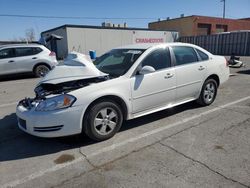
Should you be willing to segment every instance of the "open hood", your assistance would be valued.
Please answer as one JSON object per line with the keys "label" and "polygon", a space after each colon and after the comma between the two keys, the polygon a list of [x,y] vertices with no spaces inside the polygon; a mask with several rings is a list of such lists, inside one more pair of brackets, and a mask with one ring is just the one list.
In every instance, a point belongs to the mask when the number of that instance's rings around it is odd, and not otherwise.
{"label": "open hood", "polygon": [[40,81],[38,85],[39,85],[43,83],[56,84],[64,82],[70,82],[68,81],[87,79],[91,78],[107,76],[107,74],[102,72],[97,69],[89,57],[89,56],[85,55],[75,52],[71,52],[65,60],[63,64],[57,66],[52,70]]}

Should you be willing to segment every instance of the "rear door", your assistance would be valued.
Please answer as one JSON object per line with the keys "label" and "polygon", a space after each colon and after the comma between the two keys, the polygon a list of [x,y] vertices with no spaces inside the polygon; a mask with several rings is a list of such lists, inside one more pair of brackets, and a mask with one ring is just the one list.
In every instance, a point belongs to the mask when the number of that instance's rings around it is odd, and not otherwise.
{"label": "rear door", "polygon": [[16,63],[16,68],[17,72],[30,72],[32,71],[34,66],[37,62],[38,61],[38,57],[36,55],[37,53],[35,49],[37,49],[34,47],[17,47],[16,49],[15,47]]}
{"label": "rear door", "polygon": [[14,53],[14,49],[12,48],[4,48],[6,49],[1,49],[0,52],[0,75],[16,73],[16,69]]}
{"label": "rear door", "polygon": [[176,83],[176,88],[177,86],[176,93],[176,102],[179,102],[187,100],[196,98],[198,96],[204,80],[207,76],[207,69],[206,64],[204,61],[200,61],[200,58],[194,48],[187,46],[174,46],[172,47],[172,51],[174,54],[175,59]]}

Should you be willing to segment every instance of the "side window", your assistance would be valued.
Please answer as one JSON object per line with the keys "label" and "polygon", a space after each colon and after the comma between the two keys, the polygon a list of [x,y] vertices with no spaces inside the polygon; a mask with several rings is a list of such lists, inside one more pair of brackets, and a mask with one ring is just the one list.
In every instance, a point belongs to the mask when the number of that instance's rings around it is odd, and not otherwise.
{"label": "side window", "polygon": [[15,48],[16,56],[16,57],[25,56],[33,55],[33,49],[30,47],[22,47],[18,48]]}
{"label": "side window", "polygon": [[11,48],[7,48],[9,49],[4,49],[0,50],[0,59],[10,58],[14,57],[14,50]]}
{"label": "side window", "polygon": [[181,65],[188,64],[193,62],[197,62],[198,60],[198,59],[197,55],[195,51],[192,47],[180,46],[176,46],[172,47],[173,49],[173,50],[175,57],[176,61],[176,65]]}
{"label": "side window", "polygon": [[205,53],[200,50],[196,49],[196,50],[202,61],[208,60],[209,58],[209,56]]}
{"label": "side window", "polygon": [[158,49],[154,51],[151,53],[146,57],[145,58],[142,63],[142,67],[145,66],[151,66],[156,70],[158,70],[166,68],[171,67],[171,60],[169,50],[164,48],[165,49]]}
{"label": "side window", "polygon": [[33,55],[35,55],[43,51],[42,50],[42,49],[38,47],[34,47],[32,48],[33,52]]}

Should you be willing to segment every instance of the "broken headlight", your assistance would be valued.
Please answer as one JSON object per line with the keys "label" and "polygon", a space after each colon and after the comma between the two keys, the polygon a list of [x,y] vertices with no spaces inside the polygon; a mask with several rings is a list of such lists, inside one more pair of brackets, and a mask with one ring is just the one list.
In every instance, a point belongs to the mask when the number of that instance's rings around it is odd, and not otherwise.
{"label": "broken headlight", "polygon": [[64,95],[61,95],[49,98],[40,102],[37,106],[35,110],[38,111],[50,111],[60,109],[66,108],[72,106],[76,99],[74,96],[66,94],[62,94]]}

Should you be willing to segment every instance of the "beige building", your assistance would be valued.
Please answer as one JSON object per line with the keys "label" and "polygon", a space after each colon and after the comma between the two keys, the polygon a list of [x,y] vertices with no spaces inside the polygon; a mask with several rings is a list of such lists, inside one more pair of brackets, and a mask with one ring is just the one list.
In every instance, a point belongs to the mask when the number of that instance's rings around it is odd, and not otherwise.
{"label": "beige building", "polygon": [[41,37],[45,38],[53,34],[58,35],[64,38],[48,44],[47,45],[50,49],[56,52],[58,58],[62,59],[67,56],[68,53],[72,51],[76,51],[81,53],[88,54],[90,50],[94,50],[98,56],[99,56],[115,47],[127,45],[131,44],[144,43],[174,42],[178,37],[178,32],[170,31],[162,30],[164,31],[158,30],[158,31],[145,28],[138,28],[116,27],[110,27],[110,25],[106,26],[105,24],[102,26],[97,26],[75,25],[64,25],[45,31],[41,33]]}

